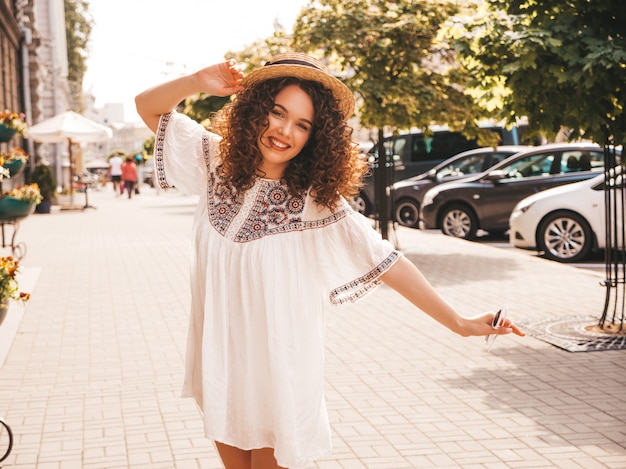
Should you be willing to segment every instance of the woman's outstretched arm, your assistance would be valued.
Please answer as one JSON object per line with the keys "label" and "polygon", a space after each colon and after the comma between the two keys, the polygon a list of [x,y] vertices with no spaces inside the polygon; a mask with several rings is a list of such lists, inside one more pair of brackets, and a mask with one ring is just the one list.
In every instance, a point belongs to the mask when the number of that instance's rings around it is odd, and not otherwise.
{"label": "woman's outstretched arm", "polygon": [[482,336],[492,334],[506,334],[513,333],[520,336],[526,335],[507,318],[499,329],[494,330],[491,325],[495,313],[486,313],[473,317],[465,317],[458,314],[453,307],[446,302],[436,291],[417,267],[405,257],[403,255],[386,273],[381,276],[381,280],[402,295],[414,305],[457,334],[464,336]]}
{"label": "woman's outstretched arm", "polygon": [[185,98],[202,92],[215,96],[225,96],[233,94],[239,91],[243,73],[237,69],[235,61],[232,60],[207,67],[192,74],[175,79],[149,89],[136,96],[135,101],[138,113],[147,126],[154,132],[156,132],[160,116],[172,110]]}

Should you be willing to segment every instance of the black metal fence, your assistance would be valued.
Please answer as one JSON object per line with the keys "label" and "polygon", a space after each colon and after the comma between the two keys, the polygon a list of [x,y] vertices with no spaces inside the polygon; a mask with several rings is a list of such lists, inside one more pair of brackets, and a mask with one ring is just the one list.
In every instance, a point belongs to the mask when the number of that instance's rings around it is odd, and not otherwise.
{"label": "black metal fence", "polygon": [[605,278],[604,283],[606,290],[604,309],[598,325],[601,329],[616,332],[624,332],[626,297],[626,245],[625,210],[626,205],[623,163],[619,167],[620,161],[614,142],[607,142],[604,148],[605,168],[605,185],[604,189],[605,201]]}

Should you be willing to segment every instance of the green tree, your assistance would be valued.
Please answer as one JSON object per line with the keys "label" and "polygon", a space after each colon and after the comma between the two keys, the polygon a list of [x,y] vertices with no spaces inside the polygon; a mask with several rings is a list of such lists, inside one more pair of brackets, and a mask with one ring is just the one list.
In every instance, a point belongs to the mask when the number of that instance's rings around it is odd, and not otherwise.
{"label": "green tree", "polygon": [[145,160],[152,158],[154,154],[155,138],[156,137],[152,136],[150,137],[144,141],[143,146],[142,152]]}
{"label": "green tree", "polygon": [[310,2],[309,7],[298,16],[294,36],[294,45],[306,51],[321,51],[344,72],[344,81],[359,97],[359,119],[363,125],[381,128],[387,126],[402,129],[413,127],[427,129],[431,123],[449,124],[453,129],[464,130],[476,135],[476,116],[472,98],[463,92],[464,72],[455,62],[455,55],[446,42],[439,39],[440,27],[449,17],[459,12],[458,1],[436,0],[427,2],[368,0],[320,0]]}
{"label": "green tree", "polygon": [[226,56],[227,60],[232,58],[244,66],[243,73],[247,73],[261,66],[270,58],[278,54],[288,52],[293,50],[293,35],[286,32],[285,28],[278,23],[274,23],[274,34],[266,39],[257,41],[245,47],[243,51],[236,52],[232,51],[227,52]]}
{"label": "green tree", "polygon": [[74,110],[78,111],[82,111],[83,104],[82,102],[83,80],[87,67],[86,62],[87,58],[89,38],[91,34],[93,21],[89,13],[89,3],[85,0],[64,0],[65,18],[68,62],[68,78]]}
{"label": "green tree", "polygon": [[183,112],[191,118],[202,124],[206,127],[212,115],[230,101],[230,97],[225,97],[211,96],[204,93],[199,94],[185,99],[183,105]]}
{"label": "green tree", "polygon": [[470,19],[461,17],[451,30],[455,32],[455,45],[473,78],[470,84],[480,95],[483,103],[501,101],[498,105],[502,117],[512,119],[516,116],[528,116],[530,128],[554,136],[562,126],[571,130],[570,138],[581,137],[604,143],[607,136],[621,143],[626,136],[626,118],[624,114],[626,79],[626,4],[621,0],[487,0],[490,8]]}
{"label": "green tree", "polygon": [[[322,52],[331,64],[342,70],[344,81],[357,95],[359,121],[363,125],[379,128],[379,155],[385,155],[382,146],[384,128],[403,129],[418,127],[428,132],[428,126],[435,123],[447,124],[454,130],[460,130],[470,137],[477,137],[484,143],[493,143],[494,133],[480,131],[477,124],[479,107],[475,106],[472,97],[464,92],[465,70],[456,63],[454,52],[440,36],[440,25],[460,11],[459,2],[448,0],[435,0],[418,2],[410,0],[387,1],[383,0],[312,0],[298,17],[294,33],[294,45],[306,52]],[[387,237],[388,213],[386,161],[378,164],[376,169],[377,205],[382,237]]]}

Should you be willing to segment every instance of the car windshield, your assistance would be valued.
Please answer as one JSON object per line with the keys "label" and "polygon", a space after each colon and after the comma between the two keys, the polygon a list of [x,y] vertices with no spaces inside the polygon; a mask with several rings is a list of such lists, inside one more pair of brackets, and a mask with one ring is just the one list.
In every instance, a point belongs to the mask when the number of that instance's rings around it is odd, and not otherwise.
{"label": "car windshield", "polygon": [[482,171],[482,165],[485,157],[481,154],[473,155],[466,158],[461,158],[452,162],[443,168],[438,171],[437,179],[441,180],[445,178],[460,177],[469,174],[473,174]]}
{"label": "car windshield", "polygon": [[553,165],[556,157],[551,153],[543,154],[531,155],[525,158],[521,158],[502,168],[502,169],[506,174],[506,178],[516,178],[538,176],[547,176],[551,174]]}

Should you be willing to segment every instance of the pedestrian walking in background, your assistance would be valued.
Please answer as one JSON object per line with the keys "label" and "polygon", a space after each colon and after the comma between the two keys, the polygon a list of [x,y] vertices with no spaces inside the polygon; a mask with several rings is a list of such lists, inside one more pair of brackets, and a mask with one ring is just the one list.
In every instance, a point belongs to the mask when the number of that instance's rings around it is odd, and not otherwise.
{"label": "pedestrian walking in background", "polygon": [[[194,219],[191,270],[191,312],[183,396],[194,397],[203,413],[205,434],[214,441],[226,469],[302,468],[328,454],[331,448],[330,428],[324,397],[324,314],[338,314],[331,306],[356,301],[383,281],[453,332],[463,336],[513,333],[524,335],[508,318],[496,329],[492,328],[493,311],[469,317],[460,315],[433,288],[417,268],[372,228],[370,221],[353,210],[345,199],[357,193],[366,169],[346,121],[354,111],[353,93],[318,61],[303,54],[290,53],[274,57],[267,64],[244,77],[233,61],[217,64],[146,90],[136,97],[138,113],[156,135],[155,162],[157,181],[163,188],[174,186],[183,192],[200,196]],[[213,118],[210,131],[173,109],[185,98],[201,92],[216,96],[238,95]]]}
{"label": "pedestrian walking in background", "polygon": [[121,168],[124,161],[123,160],[120,155],[116,151],[109,159],[109,165],[107,173],[108,178],[112,181],[114,192],[115,190],[116,195],[121,194],[122,169]]}
{"label": "pedestrian walking in background", "polygon": [[127,155],[125,160],[121,167],[122,177],[121,175],[122,181],[123,189],[127,191],[128,197],[130,199],[135,191],[136,186],[138,181],[138,171],[137,166],[132,155]]}

